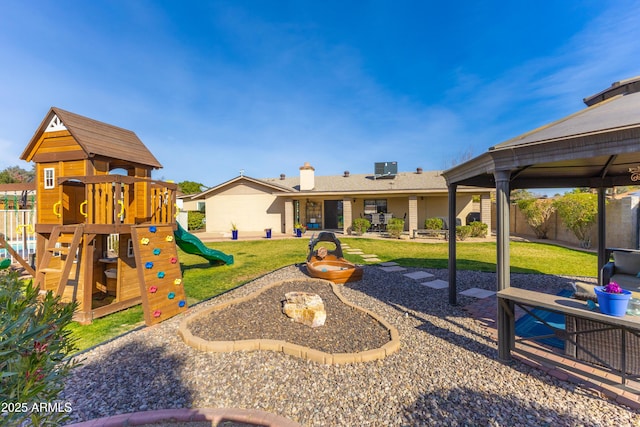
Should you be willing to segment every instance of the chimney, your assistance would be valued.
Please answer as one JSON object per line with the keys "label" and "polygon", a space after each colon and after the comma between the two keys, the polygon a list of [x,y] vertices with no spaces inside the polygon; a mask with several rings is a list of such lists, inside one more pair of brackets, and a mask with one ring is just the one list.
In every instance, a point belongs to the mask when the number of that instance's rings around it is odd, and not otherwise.
{"label": "chimney", "polygon": [[350,172],[348,171],[344,171],[344,175],[342,176],[347,177],[351,176],[350,175]]}
{"label": "chimney", "polygon": [[421,167],[417,167],[416,172],[417,174],[421,174],[423,173],[423,169]]}
{"label": "chimney", "polygon": [[284,173],[281,173],[280,176],[280,180],[285,180],[286,176]]}
{"label": "chimney", "polygon": [[300,167],[300,190],[303,191],[312,190],[315,186],[315,182],[314,173],[315,169],[308,163],[310,162],[305,162],[303,166]]}

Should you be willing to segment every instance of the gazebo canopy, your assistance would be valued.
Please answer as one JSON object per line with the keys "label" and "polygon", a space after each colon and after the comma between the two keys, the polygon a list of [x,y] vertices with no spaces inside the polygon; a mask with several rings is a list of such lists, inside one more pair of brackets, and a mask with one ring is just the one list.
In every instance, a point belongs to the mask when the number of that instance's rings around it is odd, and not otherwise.
{"label": "gazebo canopy", "polygon": [[[443,172],[449,189],[449,222],[455,221],[457,185],[496,187],[497,225],[497,291],[510,287],[509,232],[509,197],[511,188],[552,188],[589,187],[598,189],[598,271],[605,263],[605,189],[613,186],[630,185],[640,179],[640,76],[614,83],[609,88],[584,100],[587,108],[564,118],[489,148],[486,153]],[[449,239],[449,302],[454,305],[457,299],[456,280],[456,239]],[[508,359],[507,327],[508,319],[503,309],[499,308],[497,316],[500,358]]]}
{"label": "gazebo canopy", "polygon": [[584,100],[587,108],[557,121],[491,147],[486,153],[443,172],[448,184],[494,187],[496,171],[510,171],[510,188],[532,188],[607,187],[632,184],[633,169],[640,167],[640,76],[635,78],[613,83],[611,87]]}

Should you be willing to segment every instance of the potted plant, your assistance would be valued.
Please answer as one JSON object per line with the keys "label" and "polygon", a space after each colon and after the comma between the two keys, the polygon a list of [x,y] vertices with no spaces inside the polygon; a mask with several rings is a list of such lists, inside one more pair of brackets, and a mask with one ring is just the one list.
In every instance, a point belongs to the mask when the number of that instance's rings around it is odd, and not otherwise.
{"label": "potted plant", "polygon": [[605,286],[599,286],[595,287],[595,291],[600,309],[601,313],[614,316],[621,317],[625,315],[632,294],[630,291],[622,289],[617,282],[611,282]]}
{"label": "potted plant", "polygon": [[238,240],[238,230],[236,224],[232,222],[231,224],[232,240]]}
{"label": "potted plant", "polygon": [[302,234],[306,231],[306,227],[298,222],[296,222],[294,226],[296,237],[302,237]]}

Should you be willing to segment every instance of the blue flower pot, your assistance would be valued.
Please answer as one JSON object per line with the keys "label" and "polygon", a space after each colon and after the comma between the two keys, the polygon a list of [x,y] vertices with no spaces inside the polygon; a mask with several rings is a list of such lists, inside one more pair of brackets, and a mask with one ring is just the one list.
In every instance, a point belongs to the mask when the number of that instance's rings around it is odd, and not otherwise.
{"label": "blue flower pot", "polygon": [[302,237],[302,231],[301,229],[297,229],[295,230],[296,234],[296,237]]}
{"label": "blue flower pot", "polygon": [[620,317],[625,315],[632,293],[630,291],[624,290],[621,294],[605,293],[602,286],[595,287],[595,291],[601,313],[608,315]]}
{"label": "blue flower pot", "polygon": [[232,240],[238,240],[238,230],[232,230]]}

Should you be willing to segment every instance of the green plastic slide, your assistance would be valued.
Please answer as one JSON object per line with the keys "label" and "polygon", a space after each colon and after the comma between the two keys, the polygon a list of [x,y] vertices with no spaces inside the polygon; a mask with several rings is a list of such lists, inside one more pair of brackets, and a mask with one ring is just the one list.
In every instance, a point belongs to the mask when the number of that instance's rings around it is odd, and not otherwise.
{"label": "green plastic slide", "polygon": [[174,232],[176,243],[184,252],[200,256],[208,260],[211,264],[222,263],[229,265],[233,264],[234,260],[233,255],[229,255],[217,250],[209,248],[198,238],[181,227],[179,223],[177,225],[177,230]]}

